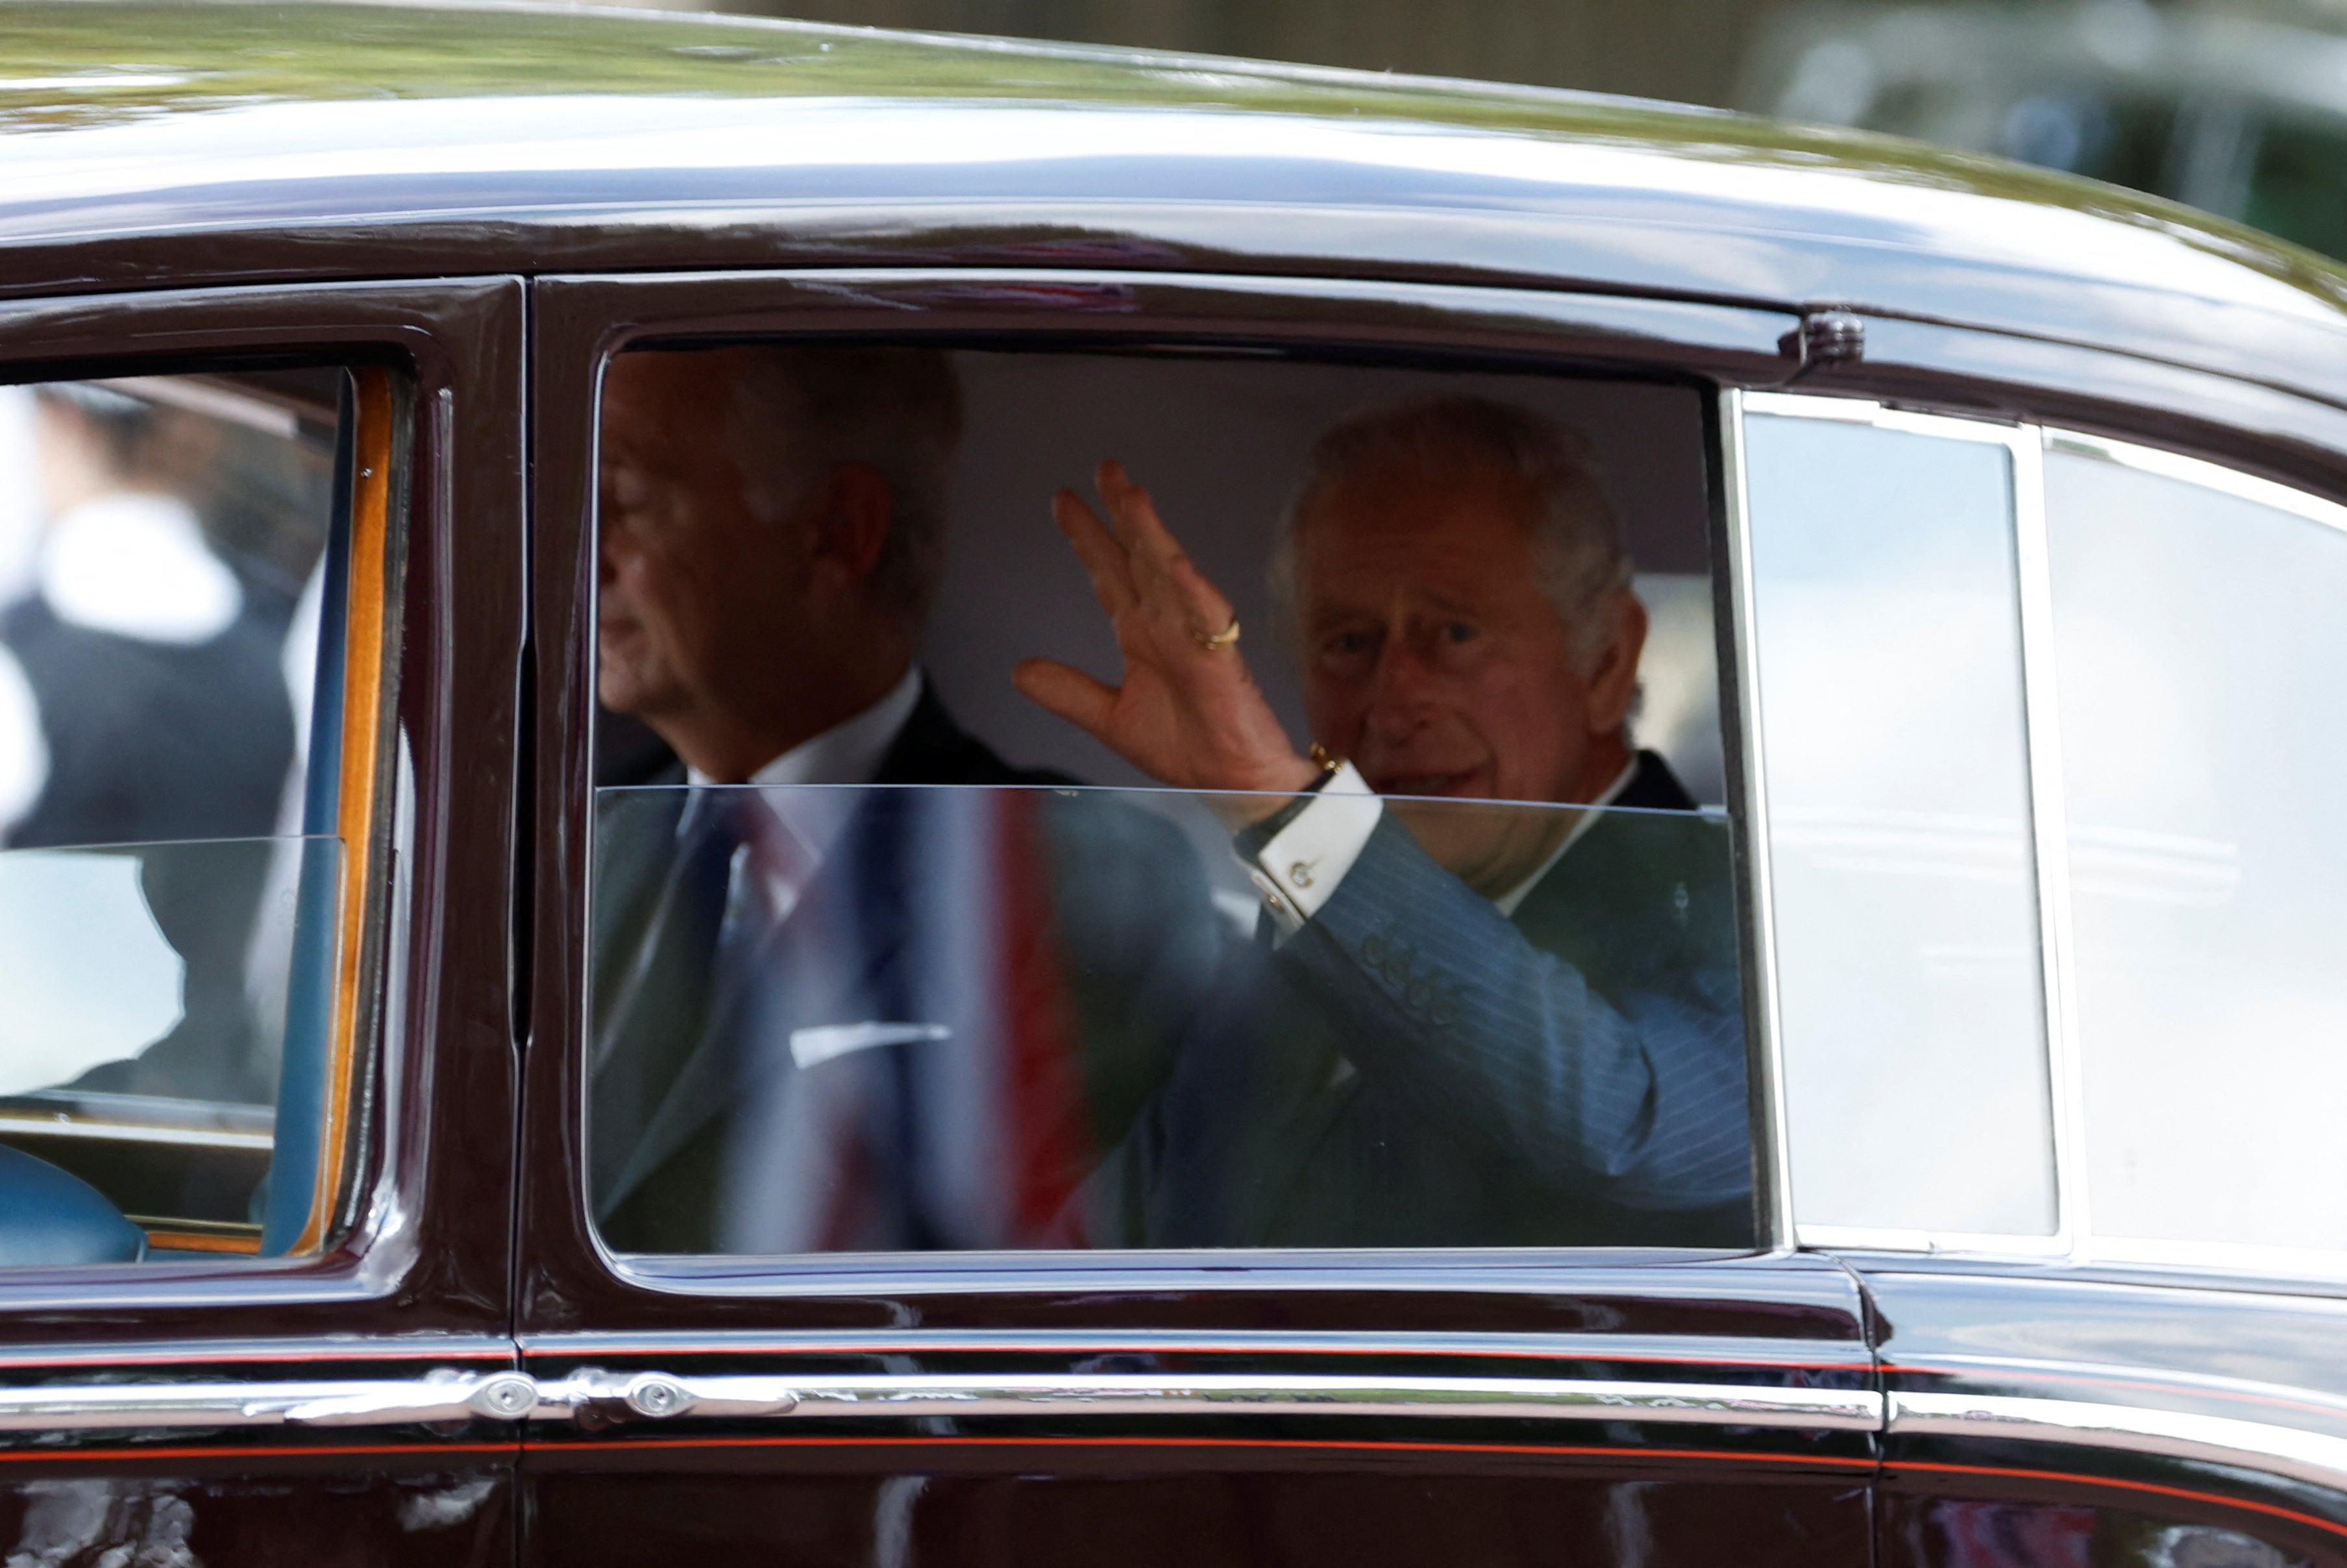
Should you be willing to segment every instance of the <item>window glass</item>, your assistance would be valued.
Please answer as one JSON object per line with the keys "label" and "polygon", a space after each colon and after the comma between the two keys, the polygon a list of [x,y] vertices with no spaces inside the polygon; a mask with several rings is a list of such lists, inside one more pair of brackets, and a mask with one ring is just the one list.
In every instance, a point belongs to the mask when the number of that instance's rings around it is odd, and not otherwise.
{"label": "window glass", "polygon": [[[1750,1238],[1746,1112],[1726,822],[1709,814],[1352,797],[1373,828],[1334,896],[1290,938],[1257,940],[1264,902],[1228,848],[1232,797],[1087,788],[744,786],[607,789],[598,802],[599,873],[611,925],[613,948],[638,959],[598,984],[592,1189],[605,1240],[620,1251],[755,1253],[1077,1246],[1737,1245]],[[1481,845],[1560,840],[1585,820],[1570,867],[1508,916],[1441,866]]]}
{"label": "window glass", "polygon": [[625,1255],[791,1254],[953,1249],[1749,1245],[1751,1164],[1729,834],[1722,810],[1700,401],[1688,388],[1228,358],[753,345],[620,354],[603,386],[597,681],[603,707],[590,926],[587,1200],[607,1243]]}
{"label": "window glass", "polygon": [[2010,453],[2000,444],[1840,422],[1755,415],[1746,420],[1751,552],[1778,993],[1798,1218],[1808,1225],[2046,1235],[2055,1228],[2050,1117],[2023,716]]}
{"label": "window glass", "polygon": [[346,912],[339,802],[354,395],[343,372],[289,370],[0,387],[0,448],[22,462],[0,497],[0,1262],[96,1262],[193,1253],[281,1253],[316,1244],[312,1186],[332,1161],[326,1104]]}
{"label": "window glass", "polygon": [[2102,1236],[2347,1248],[2347,1156],[2334,1115],[2347,1091],[2347,830],[2332,803],[2347,764],[2347,531],[2192,480],[2190,464],[2159,474],[2056,446],[2047,456],[2046,481],[2093,1227]]}

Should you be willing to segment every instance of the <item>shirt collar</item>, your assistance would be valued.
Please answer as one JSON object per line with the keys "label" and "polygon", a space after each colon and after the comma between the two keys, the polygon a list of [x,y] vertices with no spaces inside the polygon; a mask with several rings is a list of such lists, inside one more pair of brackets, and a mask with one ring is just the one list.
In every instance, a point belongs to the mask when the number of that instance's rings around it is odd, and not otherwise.
{"label": "shirt collar", "polygon": [[1592,828],[1604,814],[1604,809],[1613,804],[1627,787],[1639,767],[1639,758],[1635,753],[1628,763],[1591,804],[1583,811],[1558,847],[1525,879],[1493,901],[1502,915],[1512,917],[1534,886],[1547,876],[1568,851]]}
{"label": "shirt collar", "polygon": [[[915,666],[880,700],[858,713],[777,756],[754,772],[746,782],[757,785],[822,784],[866,784],[871,783],[888,750],[919,702],[923,683],[919,670]],[[695,769],[687,768],[688,782],[705,786],[713,781]]]}

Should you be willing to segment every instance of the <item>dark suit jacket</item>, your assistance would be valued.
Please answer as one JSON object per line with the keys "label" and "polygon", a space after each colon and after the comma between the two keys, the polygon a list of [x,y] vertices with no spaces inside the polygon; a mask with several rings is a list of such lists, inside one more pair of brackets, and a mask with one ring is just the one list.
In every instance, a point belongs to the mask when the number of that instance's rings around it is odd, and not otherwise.
{"label": "dark suit jacket", "polygon": [[1657,756],[1643,753],[1631,785],[1507,917],[1430,859],[1391,811],[1316,917],[1275,950],[1259,942],[1217,989],[1224,1000],[1190,1032],[1172,1077],[1091,1194],[1094,1228],[1128,1244],[1163,1246],[1741,1245],[1751,1237],[1749,1126],[1729,852],[1725,825],[1689,815],[1694,805]]}
{"label": "dark suit jacket", "polygon": [[[729,1250],[748,1208],[799,1204],[825,1217],[797,1245],[859,1250],[1030,1245],[1101,1149],[1115,1145],[1171,1063],[1180,1012],[1163,999],[1201,993],[1215,958],[1204,871],[1170,825],[1110,800],[1009,787],[1069,784],[1060,775],[1013,769],[959,727],[926,689],[874,783],[1006,786],[999,796],[881,788],[868,792],[788,917],[733,974],[715,972],[718,904],[693,895],[695,846],[677,834],[691,790],[610,791],[600,809],[589,1160],[595,1206],[607,1242],[623,1251]],[[1003,986],[947,1038],[867,1048],[802,1069],[787,1047],[795,1029],[935,1017],[969,959],[960,941],[972,923],[987,927]],[[975,923],[938,895],[949,846],[973,838],[961,811],[985,810],[985,832],[1017,835],[999,898],[1031,905],[1029,915],[991,904]],[[957,1141],[984,1133],[979,1102],[992,1090],[1019,1094],[1027,1157],[1065,1169],[985,1172],[978,1192],[949,1156]],[[975,1061],[989,1029],[1007,1059]],[[1019,866],[1039,873],[1034,889],[1016,887]],[[1136,878],[1154,889],[1147,901],[1128,896]],[[1020,1014],[1014,1027],[993,1016],[1007,1005]]]}

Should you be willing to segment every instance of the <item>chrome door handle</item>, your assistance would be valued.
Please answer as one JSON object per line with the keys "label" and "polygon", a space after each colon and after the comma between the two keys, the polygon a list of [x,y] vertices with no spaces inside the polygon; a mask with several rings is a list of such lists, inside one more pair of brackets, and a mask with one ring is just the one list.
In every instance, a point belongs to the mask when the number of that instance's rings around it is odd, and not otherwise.
{"label": "chrome door handle", "polygon": [[531,1414],[538,1396],[536,1380],[518,1371],[468,1372],[441,1368],[418,1378],[225,1382],[154,1382],[0,1388],[0,1431],[290,1425],[331,1426],[429,1425],[474,1419],[518,1420]]}

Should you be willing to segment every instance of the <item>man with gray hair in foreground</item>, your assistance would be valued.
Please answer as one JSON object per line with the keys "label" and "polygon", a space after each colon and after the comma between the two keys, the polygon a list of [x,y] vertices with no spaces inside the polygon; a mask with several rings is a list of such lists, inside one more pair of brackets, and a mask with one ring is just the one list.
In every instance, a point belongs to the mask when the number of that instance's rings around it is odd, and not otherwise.
{"label": "man with gray hair in foreground", "polygon": [[1092,1233],[1146,1245],[1741,1245],[1753,1235],[1749,1135],[1730,867],[1724,829],[1704,820],[1658,755],[1633,751],[1626,728],[1646,626],[1616,521],[1574,438],[1538,415],[1482,398],[1441,397],[1367,413],[1325,434],[1275,550],[1273,578],[1292,612],[1313,744],[1301,755],[1248,675],[1229,601],[1190,564],[1143,492],[1112,461],[1097,476],[1108,520],[1063,490],[1054,510],[1114,624],[1125,673],[1113,688],[1064,665],[1031,660],[1017,674],[1022,691],[1167,784],[1238,794],[1217,803],[1264,904],[1251,979],[1217,988],[1231,1003],[1191,1032],[1171,1080],[1088,1194]]}

